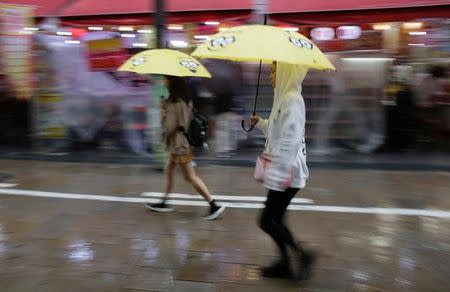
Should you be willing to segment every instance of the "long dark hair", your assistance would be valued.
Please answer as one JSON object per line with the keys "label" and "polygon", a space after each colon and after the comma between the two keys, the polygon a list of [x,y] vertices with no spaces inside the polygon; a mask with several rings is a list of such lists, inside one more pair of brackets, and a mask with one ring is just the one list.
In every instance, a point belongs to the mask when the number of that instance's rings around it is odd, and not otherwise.
{"label": "long dark hair", "polygon": [[191,94],[189,94],[189,91],[185,81],[183,78],[176,76],[165,76],[168,81],[168,86],[169,94],[168,101],[171,102],[176,102],[179,100],[183,100],[187,102],[191,101]]}

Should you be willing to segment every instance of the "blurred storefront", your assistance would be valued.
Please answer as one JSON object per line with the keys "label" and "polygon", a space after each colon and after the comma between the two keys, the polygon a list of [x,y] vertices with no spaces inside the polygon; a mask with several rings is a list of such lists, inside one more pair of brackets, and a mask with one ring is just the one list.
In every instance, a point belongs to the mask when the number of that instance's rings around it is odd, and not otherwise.
{"label": "blurred storefront", "polygon": [[[303,86],[308,105],[308,135],[316,152],[325,154],[332,152],[332,145],[341,145],[364,152],[369,152],[389,148],[400,150],[407,148],[420,136],[429,134],[424,132],[441,132],[440,138],[449,140],[447,103],[449,98],[448,85],[449,56],[448,49],[450,42],[449,34],[450,1],[352,1],[326,2],[312,1],[292,2],[291,1],[273,1],[271,18],[276,24],[298,31],[312,39],[321,50],[326,52],[338,70],[336,74],[310,74]],[[431,96],[437,95],[426,91],[436,90],[426,86],[431,77],[431,69],[437,66],[441,66],[448,76],[439,82],[447,84],[447,91],[441,90],[437,98]],[[420,107],[421,101],[430,98],[434,100],[432,105],[428,105],[439,118],[427,120],[422,113],[430,110]],[[385,89],[392,85],[400,83],[402,89],[394,94],[389,95]],[[408,68],[408,77],[399,81],[396,77],[404,67]],[[402,100],[408,99],[407,106],[398,104],[399,95]],[[442,141],[434,139],[435,145]],[[402,143],[408,140],[412,143]]]}
{"label": "blurred storefront", "polygon": [[[443,66],[448,72],[450,1],[422,0],[366,1],[346,0],[337,2],[329,1],[300,1],[274,0],[266,7],[270,24],[301,33],[310,38],[327,54],[338,69],[337,73],[311,73],[305,82],[304,94],[308,107],[308,137],[316,148],[327,148],[330,143],[344,144],[362,151],[372,151],[388,139],[391,120],[386,113],[396,106],[395,101],[386,89],[393,83],[393,68],[399,65],[411,67],[412,73],[407,82],[412,87],[414,104],[424,99],[421,82],[426,82],[430,68],[436,65]],[[151,144],[151,136],[156,118],[148,116],[157,106],[158,100],[149,89],[152,78],[115,73],[115,69],[127,57],[139,51],[156,47],[154,19],[155,13],[152,1],[86,0],[64,1],[45,1],[7,0],[21,4],[35,4],[36,26],[29,23],[16,30],[18,35],[34,40],[36,60],[34,86],[36,105],[34,113],[37,137],[42,137],[51,132],[55,139],[38,145],[64,147],[73,140],[95,147],[111,148],[132,148],[135,153],[146,154]],[[190,52],[211,35],[228,27],[255,22],[251,10],[265,1],[249,0],[215,1],[193,1],[166,0],[166,30],[164,42],[166,47]],[[243,85],[236,99],[236,109],[242,117],[252,106],[257,67],[255,64],[240,64]],[[448,88],[433,100],[439,107],[440,119],[433,126],[449,129],[448,112]],[[271,108],[272,94],[269,82],[262,81],[258,111],[266,116]],[[215,99],[204,85],[197,83],[197,101],[204,111],[211,111]],[[255,131],[241,139],[257,140],[262,137]],[[263,69],[263,81],[268,76],[268,67]],[[58,16],[58,20],[48,21],[47,16]],[[67,55],[76,56],[69,62]],[[48,119],[47,111],[53,112]]]}

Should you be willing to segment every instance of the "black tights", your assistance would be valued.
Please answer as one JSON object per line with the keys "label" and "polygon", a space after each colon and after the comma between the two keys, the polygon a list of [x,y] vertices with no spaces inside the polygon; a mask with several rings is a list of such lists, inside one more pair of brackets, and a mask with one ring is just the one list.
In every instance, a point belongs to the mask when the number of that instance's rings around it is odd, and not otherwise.
{"label": "black tights", "polygon": [[283,192],[273,190],[269,190],[265,207],[261,214],[259,224],[262,230],[264,231],[274,240],[281,252],[282,260],[288,260],[287,245],[297,251],[301,252],[300,246],[294,241],[290,231],[284,223],[283,220],[286,210],[292,199],[298,191],[300,189],[294,188],[290,188]]}

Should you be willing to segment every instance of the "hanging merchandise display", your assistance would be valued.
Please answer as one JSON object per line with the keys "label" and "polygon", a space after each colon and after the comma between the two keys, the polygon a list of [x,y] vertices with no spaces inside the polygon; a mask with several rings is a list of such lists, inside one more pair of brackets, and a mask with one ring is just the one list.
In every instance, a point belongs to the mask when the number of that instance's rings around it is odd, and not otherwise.
{"label": "hanging merchandise display", "polygon": [[58,83],[57,73],[52,65],[51,57],[52,53],[46,45],[42,42],[40,38],[36,38],[35,45],[35,72],[38,81],[36,85],[37,86],[34,97],[34,132],[38,142],[37,146],[39,150],[44,150],[57,149],[66,146],[66,130],[64,118],[63,96],[61,93],[61,88]]}
{"label": "hanging merchandise display", "polygon": [[32,88],[32,77],[31,73],[32,67],[31,57],[32,43],[31,41],[33,32],[33,14],[34,8],[27,6],[20,6],[0,4],[0,64],[4,73],[8,75],[14,87],[18,99],[27,99],[31,98]]}

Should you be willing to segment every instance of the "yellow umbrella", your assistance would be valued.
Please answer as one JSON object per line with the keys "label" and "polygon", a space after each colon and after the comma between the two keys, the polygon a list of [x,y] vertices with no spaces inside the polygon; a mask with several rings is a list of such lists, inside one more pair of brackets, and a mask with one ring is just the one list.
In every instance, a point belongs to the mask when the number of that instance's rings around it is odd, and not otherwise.
{"label": "yellow umbrella", "polygon": [[286,31],[282,28],[266,25],[245,25],[230,28],[214,35],[206,42],[192,53],[192,56],[200,58],[206,58],[225,59],[237,61],[253,61],[266,63],[270,63],[274,61],[305,66],[311,68],[322,70],[335,70],[334,67],[316,45],[307,38],[299,33]]}
{"label": "yellow umbrella", "polygon": [[[226,59],[236,61],[255,61],[260,63],[253,114],[255,116],[261,70],[261,63],[270,63],[274,61],[304,66],[315,69],[322,70],[335,70],[334,67],[316,45],[306,37],[296,32],[290,32],[277,27],[266,25],[245,25],[229,28],[210,37],[207,41],[194,51],[191,55],[199,58],[205,58]],[[251,131],[254,127],[253,125],[248,129],[245,128],[243,120],[242,127],[245,131]]]}
{"label": "yellow umbrella", "polygon": [[125,71],[143,74],[157,74],[184,77],[204,77],[211,78],[211,75],[205,67],[196,59],[188,55],[178,51],[167,49],[155,49],[153,50],[147,50],[139,53],[130,58],[122,65],[118,69],[118,71]]}

